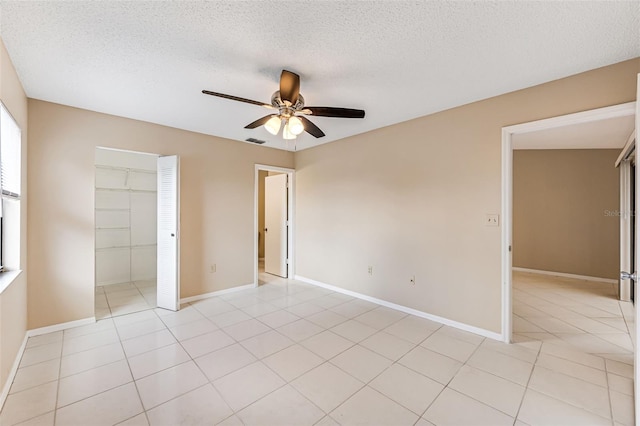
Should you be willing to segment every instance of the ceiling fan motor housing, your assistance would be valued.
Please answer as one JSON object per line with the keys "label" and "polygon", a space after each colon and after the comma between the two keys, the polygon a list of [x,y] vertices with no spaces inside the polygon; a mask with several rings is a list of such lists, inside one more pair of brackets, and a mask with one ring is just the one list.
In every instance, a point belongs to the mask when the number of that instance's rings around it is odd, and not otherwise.
{"label": "ceiling fan motor housing", "polygon": [[271,104],[279,110],[279,115],[286,117],[292,116],[296,112],[304,108],[304,98],[300,93],[297,100],[294,105],[289,106],[282,100],[280,94],[280,90],[273,93],[271,100]]}

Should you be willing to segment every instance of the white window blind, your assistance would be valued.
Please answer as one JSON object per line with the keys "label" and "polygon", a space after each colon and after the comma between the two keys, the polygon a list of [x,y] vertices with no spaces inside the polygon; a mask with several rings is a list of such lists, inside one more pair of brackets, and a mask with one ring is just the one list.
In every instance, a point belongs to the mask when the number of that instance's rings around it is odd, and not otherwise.
{"label": "white window blind", "polygon": [[19,197],[20,193],[21,159],[21,131],[13,118],[3,106],[0,106],[0,185],[2,190],[2,194],[14,197]]}

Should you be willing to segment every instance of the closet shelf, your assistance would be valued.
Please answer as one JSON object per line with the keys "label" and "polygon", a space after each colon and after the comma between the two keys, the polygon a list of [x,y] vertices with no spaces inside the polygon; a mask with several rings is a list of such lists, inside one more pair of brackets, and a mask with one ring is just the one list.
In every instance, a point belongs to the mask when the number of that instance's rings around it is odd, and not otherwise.
{"label": "closet shelf", "polygon": [[95,248],[96,252],[105,251],[115,249],[129,249],[129,246],[109,246],[105,247]]}
{"label": "closet shelf", "polygon": [[156,247],[156,244],[142,244],[140,245],[135,245],[111,246],[96,248],[96,251],[104,251],[114,249],[125,249],[144,248]]}
{"label": "closet shelf", "polygon": [[158,191],[156,190],[146,190],[140,189],[118,188],[102,188],[96,187],[95,189],[96,191],[115,192],[123,192],[144,193],[155,193]]}

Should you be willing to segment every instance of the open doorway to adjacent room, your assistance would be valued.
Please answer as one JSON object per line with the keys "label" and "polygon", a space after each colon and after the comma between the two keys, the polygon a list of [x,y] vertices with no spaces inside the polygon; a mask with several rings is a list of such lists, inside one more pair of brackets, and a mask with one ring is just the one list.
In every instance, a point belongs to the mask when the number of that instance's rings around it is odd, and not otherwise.
{"label": "open doorway to adjacent room", "polygon": [[[618,105],[502,128],[502,220],[503,337],[505,341],[537,350],[538,364],[531,374],[530,383],[547,383],[552,396],[570,403],[577,401],[591,388],[599,392],[598,402],[606,415],[633,419],[634,385],[637,381],[637,307],[633,303],[629,286],[638,284],[624,280],[619,271],[635,272],[628,256],[637,256],[636,217],[634,213],[637,205],[631,191],[637,192],[630,176],[637,153],[634,148],[638,113],[635,102]],[[627,275],[635,280],[636,273]]]}
{"label": "open doorway to adjacent room", "polygon": [[[622,302],[629,300],[623,284],[618,279],[621,262],[621,229],[624,216],[620,214],[622,172],[617,167],[617,160],[635,130],[635,102],[508,127],[503,130],[504,174],[505,201],[503,207],[503,261],[507,300],[504,321],[505,340],[512,339],[512,333],[525,333],[532,337],[559,337],[566,341],[581,342],[592,352],[632,352],[630,336],[625,315],[633,311]],[[584,332],[599,334],[592,339]]]}
{"label": "open doorway to adjacent room", "polygon": [[590,386],[598,392],[604,408],[610,405],[617,417],[622,409],[627,414],[633,406],[634,368],[637,346],[635,320],[637,310],[630,298],[630,284],[620,279],[620,271],[633,253],[633,246],[624,248],[634,240],[634,209],[628,180],[634,155],[629,143],[635,139],[636,105],[632,102],[503,128],[502,146],[503,158],[502,258],[503,274],[503,339],[535,350],[545,365],[533,371],[530,381],[551,383],[554,391],[577,379],[582,381],[582,389],[553,395],[569,402],[587,393]]}
{"label": "open doorway to adjacent room", "polygon": [[255,281],[257,285],[281,279],[293,278],[293,183],[294,171],[290,169],[261,165],[256,165],[255,174],[255,252]]}

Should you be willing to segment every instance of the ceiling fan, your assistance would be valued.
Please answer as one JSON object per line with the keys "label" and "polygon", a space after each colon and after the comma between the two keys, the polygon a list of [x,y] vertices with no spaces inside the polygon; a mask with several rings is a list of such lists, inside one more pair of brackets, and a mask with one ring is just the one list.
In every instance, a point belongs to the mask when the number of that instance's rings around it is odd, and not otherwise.
{"label": "ceiling fan", "polygon": [[300,86],[300,78],[297,74],[283,69],[280,79],[280,90],[273,93],[270,104],[202,89],[202,93],[223,98],[265,107],[277,111],[261,118],[244,127],[248,129],[253,129],[263,125],[268,132],[276,136],[282,127],[282,139],[294,139],[304,131],[317,138],[325,136],[324,132],[304,116],[334,117],[343,118],[364,118],[365,110],[331,107],[305,107],[304,98],[299,92]]}

